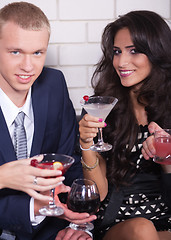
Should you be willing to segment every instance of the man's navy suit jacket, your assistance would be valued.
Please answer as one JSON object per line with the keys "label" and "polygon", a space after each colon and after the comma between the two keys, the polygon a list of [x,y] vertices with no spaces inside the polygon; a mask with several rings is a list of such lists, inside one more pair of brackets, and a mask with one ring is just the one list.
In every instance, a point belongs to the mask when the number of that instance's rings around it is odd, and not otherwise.
{"label": "man's navy suit jacket", "polygon": [[[34,133],[31,151],[31,156],[32,156],[42,153],[58,153],[70,155],[73,155],[78,128],[74,109],[69,97],[67,88],[63,74],[59,71],[54,69],[44,68],[41,74],[32,87],[32,103],[34,115]],[[22,192],[8,189],[0,190],[0,229],[7,229],[15,232],[18,238],[24,240],[31,239],[38,240],[53,239],[59,229],[63,227],[63,221],[55,217],[47,217],[41,224],[36,227],[32,227],[30,220],[29,208],[30,200],[30,196]],[[0,110],[0,165],[16,159],[15,152],[2,111]],[[65,184],[70,185],[75,178],[82,176],[82,170],[79,158],[75,157],[75,162],[66,174]]]}

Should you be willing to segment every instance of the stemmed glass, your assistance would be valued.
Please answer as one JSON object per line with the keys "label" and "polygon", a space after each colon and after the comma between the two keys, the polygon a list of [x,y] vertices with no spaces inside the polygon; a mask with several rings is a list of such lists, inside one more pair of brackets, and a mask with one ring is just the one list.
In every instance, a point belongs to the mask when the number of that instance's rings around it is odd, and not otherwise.
{"label": "stemmed glass", "polygon": [[[74,158],[73,158],[70,156],[59,154],[49,153],[47,154],[43,154],[39,155],[39,159],[41,156],[42,161],[40,162],[36,161],[38,162],[33,161],[34,166],[43,169],[49,169],[54,170],[52,169],[57,169],[62,171],[62,174],[63,176],[68,169],[74,162]],[[51,196],[53,200],[49,202],[50,203],[46,206],[43,206],[43,207],[39,209],[40,214],[46,216],[58,216],[63,214],[64,212],[64,210],[60,207],[55,205],[55,188],[50,190],[50,196]]]}
{"label": "stemmed glass", "polygon": [[153,157],[154,162],[161,164],[167,165],[171,165],[171,129],[161,129],[163,130],[155,131],[154,134],[154,143],[156,151],[156,154],[154,158]]}
{"label": "stemmed glass", "polygon": [[[85,109],[87,113],[93,116],[101,118],[104,121],[112,109],[118,101],[118,99],[114,97],[110,96],[98,96],[90,97],[86,96],[88,97],[81,100],[81,104],[84,109]],[[98,131],[98,141],[97,143],[92,145],[90,148],[93,151],[99,152],[103,152],[108,151],[112,149],[112,145],[103,141],[102,130],[102,128],[99,128]]]}
{"label": "stemmed glass", "polygon": [[[71,187],[71,189],[68,195],[67,201],[67,205],[70,210],[81,213],[86,212],[90,214],[95,214],[98,209],[100,205],[100,197],[98,189],[96,184],[94,181],[86,179],[75,179]],[[80,224],[70,223],[69,227],[76,230],[83,230],[83,231],[87,230],[91,231],[94,227],[93,223],[87,222],[88,223]]]}

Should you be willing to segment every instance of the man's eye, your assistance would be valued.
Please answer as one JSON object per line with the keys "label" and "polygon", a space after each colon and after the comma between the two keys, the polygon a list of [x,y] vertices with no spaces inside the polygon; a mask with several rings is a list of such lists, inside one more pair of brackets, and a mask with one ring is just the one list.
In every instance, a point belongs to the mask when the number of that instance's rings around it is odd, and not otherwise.
{"label": "man's eye", "polygon": [[39,56],[41,55],[41,52],[38,51],[34,53],[34,55]]}
{"label": "man's eye", "polygon": [[12,51],[11,53],[14,55],[19,55],[19,51]]}

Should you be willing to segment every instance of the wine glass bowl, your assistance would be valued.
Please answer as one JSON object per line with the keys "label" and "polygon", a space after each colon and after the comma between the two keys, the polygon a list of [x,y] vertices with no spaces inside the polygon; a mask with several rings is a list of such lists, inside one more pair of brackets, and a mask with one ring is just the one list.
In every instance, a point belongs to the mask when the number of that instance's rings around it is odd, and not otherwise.
{"label": "wine glass bowl", "polygon": [[[81,213],[86,212],[90,214],[95,214],[98,209],[100,205],[100,197],[98,189],[96,184],[94,181],[86,179],[76,179],[73,183],[71,187],[70,193],[68,194],[67,203],[68,208],[73,211]],[[95,226],[91,223],[87,223],[81,224],[70,223],[70,228],[77,230],[92,230]]]}
{"label": "wine glass bowl", "polygon": [[[72,157],[65,155],[61,154],[57,154],[51,153],[53,154],[43,154],[43,158],[42,161],[37,163],[37,167],[44,169],[50,169],[52,170],[57,169],[62,171],[62,175],[66,174],[65,173],[72,164],[73,164],[74,160]],[[57,163],[59,164],[55,164],[56,163]],[[56,167],[54,166],[56,165]]]}
{"label": "wine glass bowl", "polygon": [[171,129],[162,129],[162,130],[154,132],[154,144],[156,151],[156,153],[153,159],[156,163],[167,165],[171,165]]}
{"label": "wine glass bowl", "polygon": [[[73,158],[70,156],[65,155],[61,154],[49,153],[47,154],[42,154],[37,157],[42,159],[41,160],[40,162],[36,161],[33,161],[33,165],[38,168],[45,169],[55,170],[56,169],[61,170],[63,176],[65,173],[74,162],[74,158]],[[64,210],[60,207],[55,205],[55,189],[51,189],[50,192],[50,197],[51,195],[53,200],[49,202],[49,204],[39,209],[39,213],[44,216],[59,216],[63,214],[64,212]]]}
{"label": "wine glass bowl", "polygon": [[[110,96],[100,96],[88,97],[87,95],[87,98],[81,100],[81,104],[87,113],[95,117],[98,117],[102,119],[103,119],[104,122],[106,118],[112,109],[116,104],[118,101],[118,99],[114,97]],[[102,130],[103,129],[99,128],[98,135],[98,141],[97,143],[92,145],[90,148],[93,151],[99,152],[103,152],[108,151],[112,149],[112,145],[103,141]]]}

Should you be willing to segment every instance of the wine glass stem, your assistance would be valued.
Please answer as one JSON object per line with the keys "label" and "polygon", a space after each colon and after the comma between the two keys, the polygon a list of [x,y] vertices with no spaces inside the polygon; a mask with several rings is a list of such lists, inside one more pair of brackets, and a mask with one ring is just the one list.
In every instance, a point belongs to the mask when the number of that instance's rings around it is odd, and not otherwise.
{"label": "wine glass stem", "polygon": [[50,190],[50,197],[52,197],[52,199],[53,200],[49,201],[49,205],[52,207],[56,206],[55,201],[55,188],[54,188]]}
{"label": "wine glass stem", "polygon": [[102,132],[102,128],[98,128],[98,142],[101,146],[103,143],[103,139]]}

